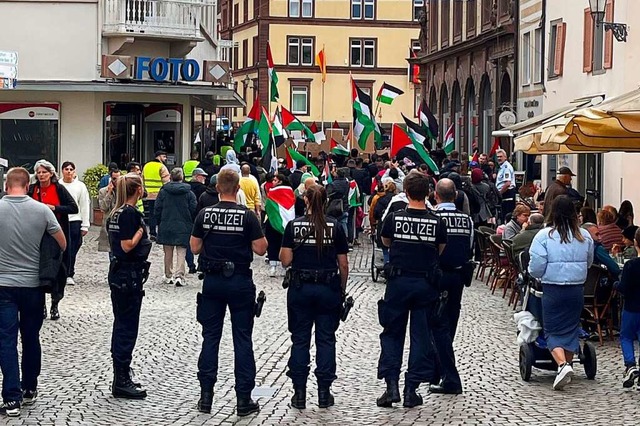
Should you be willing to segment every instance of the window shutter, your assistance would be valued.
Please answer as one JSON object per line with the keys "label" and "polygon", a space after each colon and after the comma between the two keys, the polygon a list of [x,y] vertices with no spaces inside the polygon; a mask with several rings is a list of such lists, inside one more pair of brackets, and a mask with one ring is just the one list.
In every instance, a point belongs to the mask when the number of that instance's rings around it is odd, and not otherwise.
{"label": "window shutter", "polygon": [[583,72],[587,73],[592,71],[593,63],[593,21],[589,7],[584,10],[584,26],[583,33],[584,31],[583,44]]}
{"label": "window shutter", "polygon": [[[605,31],[604,40],[604,47],[603,66],[606,70],[612,68],[613,62],[613,35],[612,31]],[[605,10],[605,22],[614,22],[614,0],[607,0]]]}
{"label": "window shutter", "polygon": [[566,23],[563,22],[557,25],[555,52],[554,53],[554,75],[559,76],[563,75],[563,67],[565,46],[566,30]]}

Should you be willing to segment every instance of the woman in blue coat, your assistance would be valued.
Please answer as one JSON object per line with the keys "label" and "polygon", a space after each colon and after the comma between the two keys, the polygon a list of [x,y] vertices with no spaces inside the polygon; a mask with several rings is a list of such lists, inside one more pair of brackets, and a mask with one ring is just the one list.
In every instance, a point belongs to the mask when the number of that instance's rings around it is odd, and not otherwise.
{"label": "woman in blue coat", "polygon": [[539,231],[534,238],[529,251],[530,255],[529,272],[533,277],[540,279],[543,285],[542,307],[543,311],[543,325],[548,347],[558,366],[558,372],[553,385],[553,390],[561,390],[570,382],[573,375],[572,362],[574,353],[579,349],[580,318],[584,301],[584,287],[588,269],[593,262],[594,252],[594,244],[588,231],[580,229],[577,215],[573,202],[568,196],[557,196],[552,205],[552,226]]}

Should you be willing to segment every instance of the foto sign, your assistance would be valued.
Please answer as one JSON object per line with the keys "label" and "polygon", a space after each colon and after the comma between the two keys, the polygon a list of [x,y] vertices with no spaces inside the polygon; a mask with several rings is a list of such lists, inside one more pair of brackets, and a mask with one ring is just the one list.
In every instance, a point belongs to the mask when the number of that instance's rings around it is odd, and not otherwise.
{"label": "foto sign", "polygon": [[165,82],[167,81],[176,82],[181,80],[186,81],[195,81],[199,79],[201,72],[201,68],[198,62],[194,59],[174,58],[167,58],[135,57],[135,63],[134,79],[139,80],[150,79],[159,82]]}

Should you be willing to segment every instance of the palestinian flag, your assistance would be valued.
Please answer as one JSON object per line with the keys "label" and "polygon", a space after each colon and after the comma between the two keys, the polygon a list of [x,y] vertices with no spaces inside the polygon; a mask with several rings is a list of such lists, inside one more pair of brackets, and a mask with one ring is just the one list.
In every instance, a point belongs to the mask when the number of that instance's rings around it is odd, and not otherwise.
{"label": "palestinian flag", "polygon": [[413,145],[409,147],[414,149],[429,168],[437,174],[439,173],[439,168],[432,158],[430,156],[425,146],[425,142],[428,142],[428,137],[422,128],[418,124],[413,122],[401,114],[407,126],[407,130],[406,134],[410,139]]}
{"label": "palestinian flag", "polygon": [[268,114],[265,108],[263,106],[260,120],[258,126],[258,136],[260,141],[262,145],[262,157],[264,158],[267,152],[270,147],[272,130],[271,125]]}
{"label": "palestinian flag", "polygon": [[439,129],[437,119],[430,110],[425,100],[423,99],[418,112],[419,121],[421,126],[425,131],[428,137],[433,140],[437,139]]}
{"label": "palestinian flag", "polygon": [[281,106],[281,112],[282,124],[285,129],[290,132],[294,130],[298,130],[304,133],[307,139],[312,142],[316,142],[316,140],[313,132],[297,118],[289,111],[285,108]]}
{"label": "palestinian flag", "polygon": [[372,133],[374,134],[374,140],[377,144],[381,143],[382,139],[381,131],[376,122],[372,109],[372,104],[371,97],[361,90],[351,78],[352,90],[353,112],[353,131],[355,139],[357,139],[359,147],[365,151],[367,140]]}
{"label": "palestinian flag", "polygon": [[285,160],[287,169],[291,170],[295,167],[295,163],[290,154],[289,149],[286,149],[285,152]]}
{"label": "palestinian flag", "polygon": [[403,91],[393,86],[388,84],[384,82],[377,96],[377,101],[381,103],[391,105],[394,99],[404,93]]}
{"label": "palestinian flag", "polygon": [[489,157],[493,157],[496,153],[499,148],[500,150],[500,138],[496,137],[495,139],[494,137],[494,142],[490,151],[489,156]]}
{"label": "palestinian flag", "polygon": [[352,207],[356,207],[361,206],[360,199],[360,192],[357,184],[355,180],[351,180],[350,182],[349,180],[349,190],[348,194],[349,206]]}
{"label": "palestinian flag", "polygon": [[330,142],[330,150],[332,154],[336,155],[345,156],[349,156],[349,152],[347,149],[337,142],[332,138]]}
{"label": "palestinian flag", "polygon": [[287,148],[287,151],[291,159],[294,166],[296,162],[301,160],[301,161],[305,162],[313,174],[313,175],[317,177],[320,176],[320,173],[316,166],[308,160],[305,156],[301,154],[297,151],[291,148]]}
{"label": "palestinian flag", "polygon": [[265,208],[269,222],[274,229],[283,235],[287,224],[295,218],[295,195],[292,188],[282,184],[281,186],[273,187],[268,193],[266,197]]}
{"label": "palestinian flag", "polygon": [[282,124],[282,120],[281,115],[279,109],[276,109],[273,119],[272,124],[272,128],[273,136],[275,143],[276,147],[281,146],[288,137],[288,136]]}
{"label": "palestinian flag", "polygon": [[279,98],[278,87],[277,89],[278,78],[277,74],[275,70],[269,42],[267,42],[267,57],[268,73],[270,81],[270,102],[278,102]]}
{"label": "palestinian flag", "polygon": [[241,149],[245,144],[247,142],[247,138],[254,134],[255,129],[259,122],[261,118],[261,110],[260,103],[258,98],[256,98],[247,118],[245,121],[237,131],[234,140],[234,149],[238,154]]}
{"label": "palestinian flag", "polygon": [[332,177],[330,171],[330,164],[328,158],[325,161],[322,173],[323,180],[325,185],[331,183],[332,183]]}
{"label": "palestinian flag", "polygon": [[444,137],[444,139],[445,139],[443,148],[446,154],[449,155],[455,148],[454,128],[454,124],[451,124]]}

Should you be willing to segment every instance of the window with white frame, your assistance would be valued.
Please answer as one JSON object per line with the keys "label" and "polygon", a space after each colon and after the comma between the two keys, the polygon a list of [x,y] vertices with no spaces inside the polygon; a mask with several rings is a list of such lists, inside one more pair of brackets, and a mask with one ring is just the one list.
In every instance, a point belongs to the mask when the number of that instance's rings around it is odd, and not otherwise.
{"label": "window with white frame", "polygon": [[300,1],[302,0],[289,0],[289,17],[299,17],[300,15]]}
{"label": "window with white frame", "polygon": [[544,55],[543,49],[544,50],[542,43],[542,30],[543,29],[539,28],[534,30],[534,49],[533,56],[534,54],[533,75],[533,83],[541,83],[542,81],[543,53]]}
{"label": "window with white frame", "polygon": [[302,17],[305,18],[309,18],[313,17],[313,0],[302,0]]}
{"label": "window with white frame", "polygon": [[423,10],[425,0],[413,0],[413,20],[416,21],[419,19],[420,12]]}
{"label": "window with white frame", "polygon": [[375,19],[375,0],[364,0],[364,19],[371,20]]}
{"label": "window with white frame", "polygon": [[287,61],[288,65],[306,65],[304,66],[314,65],[314,58],[313,54],[314,48],[314,38],[310,37],[296,37],[292,36],[288,38],[288,48]]}
{"label": "window with white frame", "polygon": [[376,63],[376,39],[352,39],[350,43],[350,65],[358,67],[374,67]]}
{"label": "window with white frame", "polygon": [[304,115],[308,115],[309,113],[308,109],[309,103],[309,85],[291,85],[291,111],[293,114]]}
{"label": "window with white frame", "polygon": [[522,35],[521,62],[521,81],[522,85],[529,85],[531,82],[531,34],[532,33],[528,32]]}
{"label": "window with white frame", "polygon": [[375,19],[375,0],[351,0],[351,19],[362,19],[371,20]]}
{"label": "window with white frame", "polygon": [[351,15],[352,19],[361,19],[362,17],[362,4],[363,0],[351,0]]}

